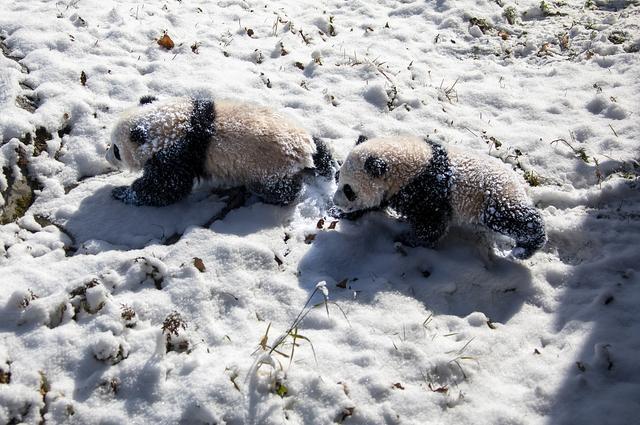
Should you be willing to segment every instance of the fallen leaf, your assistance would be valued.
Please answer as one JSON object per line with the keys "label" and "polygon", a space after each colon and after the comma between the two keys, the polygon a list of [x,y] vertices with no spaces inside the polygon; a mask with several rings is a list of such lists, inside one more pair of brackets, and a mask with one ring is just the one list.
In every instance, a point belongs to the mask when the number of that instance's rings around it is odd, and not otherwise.
{"label": "fallen leaf", "polygon": [[448,390],[447,386],[443,386],[436,388],[433,387],[431,383],[428,384],[430,390],[433,392],[443,393],[447,393],[448,391]]}
{"label": "fallen leaf", "polygon": [[406,389],[402,386],[402,384],[398,382],[398,383],[393,384],[392,388],[397,388],[402,390]]}
{"label": "fallen leaf", "polygon": [[337,224],[338,224],[338,223],[337,219],[336,221],[332,221],[328,227],[329,230],[333,230],[335,229]]}
{"label": "fallen leaf", "polygon": [[316,236],[315,234],[310,234],[306,236],[304,241],[306,244],[310,244],[315,240]]}
{"label": "fallen leaf", "polygon": [[85,72],[86,71],[81,71],[80,80],[82,86],[86,86],[87,76]]}
{"label": "fallen leaf", "polygon": [[194,257],[193,259],[193,263],[196,268],[201,272],[205,272],[206,270],[206,268],[202,259],[197,257]]}
{"label": "fallen leaf", "polygon": [[165,32],[163,36],[159,39],[157,41],[158,44],[163,47],[169,50],[173,48],[174,48],[175,45],[173,41],[166,32]]}
{"label": "fallen leaf", "polygon": [[305,69],[304,65],[300,62],[295,62],[295,64],[294,65],[301,70],[304,70]]}
{"label": "fallen leaf", "polygon": [[316,229],[321,229],[323,228],[325,223],[325,219],[323,218],[321,218],[317,223],[316,227],[318,228]]}
{"label": "fallen leaf", "polygon": [[249,37],[252,37],[254,34],[254,30],[250,28],[246,29],[246,32]]}
{"label": "fallen leaf", "polygon": [[284,397],[287,395],[288,391],[287,387],[284,385],[279,383],[277,384],[276,385],[276,394],[283,398]]}

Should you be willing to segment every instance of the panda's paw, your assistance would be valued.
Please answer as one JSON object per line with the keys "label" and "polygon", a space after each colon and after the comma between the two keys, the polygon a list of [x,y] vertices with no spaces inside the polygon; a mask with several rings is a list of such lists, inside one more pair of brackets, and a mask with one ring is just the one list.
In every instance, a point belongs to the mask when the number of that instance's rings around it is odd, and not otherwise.
{"label": "panda's paw", "polygon": [[529,258],[534,254],[535,250],[520,246],[515,246],[511,251],[510,256],[516,259],[521,260],[525,260]]}
{"label": "panda's paw", "polygon": [[129,186],[120,186],[113,188],[111,194],[113,198],[122,202],[126,204],[130,204],[137,205],[137,201],[135,193]]}

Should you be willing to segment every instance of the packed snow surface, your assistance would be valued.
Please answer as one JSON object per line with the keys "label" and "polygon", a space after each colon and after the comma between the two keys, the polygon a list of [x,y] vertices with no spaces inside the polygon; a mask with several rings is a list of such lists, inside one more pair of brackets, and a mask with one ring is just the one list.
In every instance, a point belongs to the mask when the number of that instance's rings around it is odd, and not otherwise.
{"label": "packed snow surface", "polygon": [[[0,207],[0,423],[159,424],[632,424],[640,417],[640,170],[640,6],[635,0],[522,0],[220,1],[4,0],[0,17]],[[327,214],[336,183],[310,180],[297,203],[283,209],[234,192],[220,192],[204,181],[181,203],[161,208],[127,206],[111,198],[112,187],[131,183],[138,175],[113,170],[104,158],[111,128],[119,113],[149,93],[160,98],[190,95],[203,89],[219,98],[254,102],[287,113],[344,159],[359,136],[416,135],[499,157],[530,183],[529,193],[545,219],[549,242],[526,262],[507,258],[510,242],[468,229],[453,229],[436,249],[412,248],[394,242],[409,226],[393,215],[376,211],[356,221],[334,220]]]}

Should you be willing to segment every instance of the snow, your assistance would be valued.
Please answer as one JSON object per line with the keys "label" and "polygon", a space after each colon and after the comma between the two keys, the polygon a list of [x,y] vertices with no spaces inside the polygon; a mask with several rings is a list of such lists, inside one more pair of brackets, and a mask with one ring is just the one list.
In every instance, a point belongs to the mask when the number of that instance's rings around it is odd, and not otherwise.
{"label": "snow", "polygon": [[[546,1],[469,1],[228,1],[215,3],[193,0],[154,2],[80,0],[56,2],[8,1],[0,18],[0,166],[0,188],[6,209],[8,189],[27,175],[36,200],[26,211],[0,227],[0,423],[46,423],[409,424],[630,424],[640,415],[639,263],[640,228],[638,162],[640,75],[638,20],[640,6],[631,1]],[[454,228],[436,249],[410,248],[393,242],[409,225],[381,212],[334,224],[327,211],[336,185],[332,182],[308,182],[297,204],[286,207],[266,205],[253,198],[228,212],[233,193],[218,194],[207,184],[198,185],[187,199],[164,208],[127,206],[110,198],[111,188],[132,182],[137,175],[113,171],[104,156],[113,122],[142,95],[183,96],[206,89],[220,98],[256,102],[287,113],[344,159],[361,133],[370,137],[410,133],[493,155],[539,184],[529,190],[544,219],[549,239],[546,247],[525,262],[503,257],[509,242],[499,238],[490,252],[482,234]],[[170,52],[156,43],[165,30],[176,44]],[[507,23],[508,7],[515,9],[514,24]]]}

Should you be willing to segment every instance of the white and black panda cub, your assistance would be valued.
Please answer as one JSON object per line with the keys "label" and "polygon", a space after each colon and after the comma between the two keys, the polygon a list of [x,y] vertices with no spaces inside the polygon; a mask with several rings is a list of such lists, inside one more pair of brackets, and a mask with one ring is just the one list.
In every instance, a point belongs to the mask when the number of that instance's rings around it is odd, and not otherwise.
{"label": "white and black panda cub", "polygon": [[134,170],[143,170],[143,175],[129,186],[115,187],[112,192],[113,197],[126,203],[137,205],[162,206],[176,202],[188,195],[196,178],[211,179],[220,189],[243,186],[269,203],[285,205],[293,201],[302,189],[303,175],[309,170],[326,177],[331,176],[333,160],[325,144],[309,134],[280,113],[253,104],[185,97],[157,100],[153,95],[140,98],[139,105],[124,112],[114,126],[106,158],[112,164]]}
{"label": "white and black panda cub", "polygon": [[545,226],[540,213],[533,207],[525,192],[522,179],[498,159],[473,153],[456,147],[445,147],[432,141],[410,136],[368,139],[361,137],[340,168],[338,176],[338,188],[334,196],[334,203],[348,216],[358,212],[389,206],[406,217],[412,226],[413,236],[420,243],[432,246],[446,234],[450,223],[465,224],[479,224],[514,239],[516,243],[511,255],[520,259],[528,258],[546,243]]}

